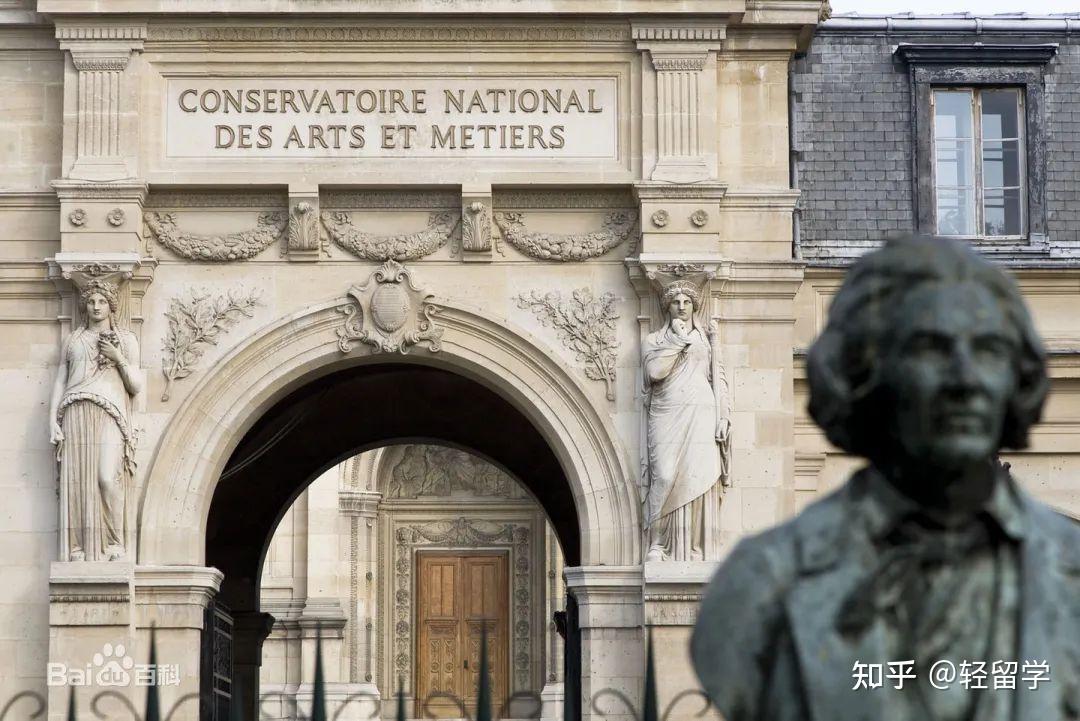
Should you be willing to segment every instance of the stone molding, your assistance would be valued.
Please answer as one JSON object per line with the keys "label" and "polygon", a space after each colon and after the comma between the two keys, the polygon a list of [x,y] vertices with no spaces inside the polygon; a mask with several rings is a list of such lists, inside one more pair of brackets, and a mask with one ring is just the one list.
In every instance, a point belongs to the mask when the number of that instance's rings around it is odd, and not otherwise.
{"label": "stone molding", "polygon": [[577,599],[579,606],[579,625],[582,629],[593,628],[639,628],[642,623],[642,566],[578,566],[564,568],[564,577],[567,591]]}
{"label": "stone molding", "polygon": [[528,190],[506,190],[494,189],[493,194],[493,205],[498,210],[561,209],[598,209],[617,210],[621,209],[632,210],[637,206],[631,193],[622,189],[582,189],[571,192],[562,190],[546,190],[537,188]]}
{"label": "stone molding", "polygon": [[147,26],[143,23],[137,23],[128,25],[115,23],[99,24],[68,24],[64,21],[56,24],[55,37],[62,41],[96,40],[139,41],[145,40],[147,36]]}
{"label": "stone molding", "polygon": [[665,19],[652,21],[634,21],[631,25],[631,38],[636,41],[683,41],[712,43],[724,40],[726,36],[726,24],[720,23],[712,23],[690,20]]}
{"label": "stone molding", "polygon": [[645,623],[650,626],[691,626],[695,623],[702,593],[719,566],[719,562],[668,562],[646,563],[643,568],[643,591]]}
{"label": "stone molding", "polygon": [[645,181],[637,183],[633,186],[634,196],[638,202],[660,201],[680,201],[685,200],[719,202],[728,194],[728,185],[720,182],[706,182],[689,184],[667,183]]}
{"label": "stone molding", "polygon": [[1029,44],[995,43],[985,44],[981,42],[969,43],[912,43],[900,42],[893,53],[903,61],[913,64],[941,64],[1043,65],[1048,63],[1057,53],[1059,45],[1055,43]]}
{"label": "stone molding", "polygon": [[121,201],[142,205],[146,202],[148,195],[148,184],[142,181],[121,181],[95,182],[70,178],[52,180],[51,184],[59,201],[98,200]]}
{"label": "stone molding", "polygon": [[509,42],[515,43],[528,42],[625,42],[631,39],[630,29],[621,23],[598,25],[452,25],[376,25],[353,27],[318,25],[301,26],[291,25],[226,26],[150,25],[146,40],[154,42],[265,42],[350,43],[440,43],[461,44]]}
{"label": "stone molding", "polygon": [[134,567],[131,563],[117,562],[54,562],[50,565],[49,584],[49,627],[74,626],[129,626],[132,616]]}
{"label": "stone molding", "polygon": [[369,189],[367,190],[329,190],[321,193],[322,207],[329,211],[360,209],[410,209],[414,208],[434,210],[455,210],[460,202],[460,195],[453,191],[445,190]]}
{"label": "stone molding", "polygon": [[149,193],[144,204],[148,209],[157,211],[192,208],[236,208],[277,210],[286,206],[287,194],[279,191],[253,192],[217,192],[213,193],[177,191],[155,191]]}
{"label": "stone molding", "polygon": [[348,489],[342,489],[338,491],[339,511],[342,515],[351,516],[358,516],[364,518],[376,518],[382,498],[382,493],[375,491],[360,491]]}

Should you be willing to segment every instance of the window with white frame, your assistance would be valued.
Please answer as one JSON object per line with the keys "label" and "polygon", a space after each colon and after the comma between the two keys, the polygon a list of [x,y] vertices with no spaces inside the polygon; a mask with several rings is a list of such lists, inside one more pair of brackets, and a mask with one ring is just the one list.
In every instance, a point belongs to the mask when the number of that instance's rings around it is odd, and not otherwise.
{"label": "window with white frame", "polygon": [[1027,196],[1025,183],[1024,94],[1022,88],[982,87],[937,87],[932,90],[934,199],[936,232],[941,235],[976,238],[1019,238],[1025,236]]}

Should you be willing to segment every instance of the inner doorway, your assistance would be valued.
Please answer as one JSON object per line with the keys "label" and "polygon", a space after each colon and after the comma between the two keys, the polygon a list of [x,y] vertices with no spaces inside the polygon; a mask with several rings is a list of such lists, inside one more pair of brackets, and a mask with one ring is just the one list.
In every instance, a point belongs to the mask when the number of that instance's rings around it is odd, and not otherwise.
{"label": "inner doorway", "polygon": [[507,696],[509,641],[507,633],[509,611],[508,554],[504,552],[445,552],[419,551],[418,556],[416,587],[418,596],[417,611],[417,719],[425,714],[421,699],[430,699],[426,707],[427,714],[439,718],[459,718],[461,709],[449,697],[461,699],[467,709],[474,709],[477,703],[476,692],[479,684],[481,637],[485,629],[488,649],[488,678],[495,710],[502,706]]}

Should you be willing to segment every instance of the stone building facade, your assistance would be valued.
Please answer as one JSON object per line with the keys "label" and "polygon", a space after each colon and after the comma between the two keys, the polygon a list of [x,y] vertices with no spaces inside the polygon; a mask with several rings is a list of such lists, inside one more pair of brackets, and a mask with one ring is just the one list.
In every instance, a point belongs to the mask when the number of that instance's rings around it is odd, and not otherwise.
{"label": "stone building facade", "polygon": [[[1080,226],[1076,198],[1080,170],[1076,106],[1078,61],[1075,31],[1080,21],[1076,16],[837,16],[820,24],[807,52],[792,62],[792,162],[794,185],[800,190],[793,255],[805,262],[804,283],[797,297],[796,356],[809,345],[847,264],[894,233],[951,231],[936,224],[944,174],[955,174],[955,147],[965,142],[942,138],[938,127],[954,117],[940,110],[941,102],[961,97],[975,109],[988,92],[1011,99],[1008,110],[1019,133],[1013,173],[1019,177],[1017,232],[1003,233],[984,226],[966,235],[980,250],[1009,268],[1018,280],[1047,345],[1053,388],[1043,422],[1035,428],[1029,451],[1005,455],[1024,484],[1050,504],[1075,517],[1080,516],[1080,502],[1076,481],[1080,460],[1073,438],[1080,414],[1076,401],[1079,337],[1075,314],[1080,267]],[[843,478],[851,463],[831,450],[805,412],[806,386],[796,363],[796,483],[809,498]],[[988,173],[1000,173],[1003,163],[989,154],[1011,143],[981,136],[986,150],[978,160]],[[968,177],[980,167],[968,156]],[[978,113],[967,112],[965,118],[975,128]],[[985,109],[979,124],[989,125]]]}
{"label": "stone building facade", "polygon": [[[646,630],[657,652],[661,706],[695,683],[686,648],[702,584],[737,539],[778,522],[841,479],[851,462],[830,450],[805,417],[801,351],[819,329],[845,263],[877,236],[846,224],[898,231],[923,216],[890,191],[885,214],[861,195],[821,216],[839,160],[823,158],[812,124],[826,121],[815,61],[854,65],[826,44],[853,43],[831,19],[812,42],[822,5],[814,0],[556,0],[539,6],[514,0],[327,0],[312,7],[241,0],[164,3],[153,0],[14,0],[0,3],[0,163],[0,381],[4,421],[0,700],[27,690],[47,698],[49,718],[62,719],[78,673],[147,658],[153,628],[159,662],[176,666],[160,697],[177,719],[255,717],[257,706],[285,718],[309,699],[316,633],[324,635],[325,672],[337,704],[360,692],[389,698],[400,680],[411,714],[419,715],[436,651],[456,654],[441,684],[467,698],[480,627],[491,629],[504,689],[543,693],[545,717],[631,717],[604,689],[641,701]],[[985,246],[1015,266],[1052,348],[1053,397],[1032,451],[1010,459],[1036,494],[1074,514],[1080,506],[1075,483],[1076,281],[1070,260],[1064,154],[1035,153],[1045,161],[1043,215],[1025,215],[1025,238]],[[1051,86],[1067,77],[1065,39],[1051,53],[1038,31],[1008,85],[1042,89],[1045,129],[1063,119]],[[889,66],[888,40],[872,40],[866,62]],[[565,655],[550,628],[552,613],[566,607]],[[113,688],[141,705],[146,690],[133,682]],[[100,683],[77,695],[84,712]],[[883,180],[901,184],[901,158]],[[457,642],[430,643],[442,631]]]}

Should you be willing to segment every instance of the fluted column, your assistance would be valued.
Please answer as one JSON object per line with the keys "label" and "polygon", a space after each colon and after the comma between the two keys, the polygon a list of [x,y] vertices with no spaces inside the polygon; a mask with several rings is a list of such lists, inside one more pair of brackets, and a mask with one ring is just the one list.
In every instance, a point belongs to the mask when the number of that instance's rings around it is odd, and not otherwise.
{"label": "fluted column", "polygon": [[643,146],[647,164],[645,169],[650,180],[680,183],[691,183],[716,178],[715,78],[710,82],[709,68],[715,73],[715,50],[721,46],[726,30],[723,24],[659,20],[633,24],[633,37],[646,58],[642,97],[645,117],[654,116],[655,123],[645,123]]}
{"label": "fluted column", "polygon": [[133,53],[141,51],[146,34],[145,24],[62,24],[57,24],[56,33],[61,48],[69,51],[75,76],[68,75],[68,82],[74,85],[74,91],[66,94],[65,116],[68,127],[73,126],[74,134],[65,133],[65,164],[71,169],[64,176],[73,179],[95,181],[116,181],[135,177],[131,162],[137,155],[137,123],[134,118],[138,108],[135,83],[126,79]]}

